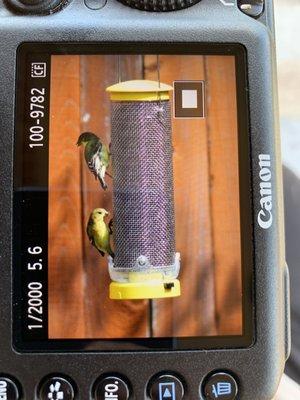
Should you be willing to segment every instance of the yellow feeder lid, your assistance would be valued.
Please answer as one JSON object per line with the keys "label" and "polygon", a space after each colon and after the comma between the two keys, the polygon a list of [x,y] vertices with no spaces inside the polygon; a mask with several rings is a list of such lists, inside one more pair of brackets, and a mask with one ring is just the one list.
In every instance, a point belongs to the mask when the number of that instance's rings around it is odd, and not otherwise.
{"label": "yellow feeder lid", "polygon": [[172,86],[162,83],[156,81],[146,80],[132,80],[118,83],[107,88],[106,90],[110,95],[111,101],[151,101],[170,100],[170,93],[173,89]]}

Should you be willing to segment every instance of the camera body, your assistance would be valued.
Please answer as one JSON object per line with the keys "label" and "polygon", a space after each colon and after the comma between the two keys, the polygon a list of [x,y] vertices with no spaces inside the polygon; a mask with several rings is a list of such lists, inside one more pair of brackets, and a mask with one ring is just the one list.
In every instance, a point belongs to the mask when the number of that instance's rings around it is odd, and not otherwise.
{"label": "camera body", "polygon": [[[218,398],[225,400],[236,398],[243,400],[271,400],[275,393],[289,352],[289,313],[288,272],[285,262],[280,149],[277,100],[273,6],[272,1],[267,1],[262,14],[256,18],[247,15],[247,7],[241,7],[233,0],[203,0],[189,8],[172,12],[151,12],[137,10],[113,0],[107,2],[75,0],[52,10],[51,14],[28,12],[0,2],[0,83],[1,87],[0,112],[0,196],[1,202],[0,253],[1,267],[0,292],[1,314],[0,323],[1,341],[0,374],[5,385],[7,379],[16,385],[6,398],[41,399],[47,398],[46,377],[56,378],[48,394],[55,399],[55,382],[64,387],[64,379],[72,384],[63,398],[88,399],[142,399],[175,400],[183,398],[204,400]],[[248,200],[241,209],[241,226],[245,225],[249,250],[247,268],[243,270],[245,301],[249,306],[245,310],[243,330],[248,332],[247,341],[237,345],[219,342],[216,335],[208,344],[192,345],[171,349],[167,345],[157,346],[154,342],[147,347],[133,348],[129,345],[95,348],[87,343],[74,347],[71,341],[63,340],[58,344],[22,346],[19,335],[23,327],[21,304],[25,300],[20,277],[27,265],[16,260],[24,251],[18,231],[25,229],[20,224],[14,193],[17,185],[16,171],[22,153],[18,149],[16,131],[26,123],[21,111],[26,81],[25,65],[29,49],[34,49],[31,54],[156,54],[209,54],[230,53],[232,44],[241,55],[237,58],[245,64],[238,73],[245,100],[239,111],[238,119],[243,119],[245,137],[242,147],[243,173],[239,188]],[[230,374],[235,382],[215,380],[211,393],[207,387],[216,374]],[[96,382],[103,386],[105,378],[110,385],[126,384],[114,398],[114,386],[107,386],[103,393]],[[231,392],[222,391],[221,383],[231,383]],[[40,168],[40,164],[35,165],[33,156],[32,171]],[[33,235],[38,241],[40,233],[38,229]],[[29,225],[28,230],[32,232],[36,228]],[[15,389],[21,397],[14,397]]]}

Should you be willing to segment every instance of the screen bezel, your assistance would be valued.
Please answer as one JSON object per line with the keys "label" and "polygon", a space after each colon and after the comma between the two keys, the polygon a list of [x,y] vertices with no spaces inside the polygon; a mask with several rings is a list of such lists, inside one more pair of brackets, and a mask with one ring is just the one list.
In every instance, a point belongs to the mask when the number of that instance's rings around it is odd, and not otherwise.
{"label": "screen bezel", "polygon": [[[188,50],[186,43],[140,43],[71,44],[61,43],[23,44],[18,49],[17,69],[14,169],[13,250],[13,275],[14,279],[13,302],[13,342],[16,348],[21,351],[36,351],[40,352],[57,351],[112,351],[179,350],[199,350],[250,347],[254,342],[255,337],[254,326],[254,300],[253,289],[254,285],[253,228],[253,208],[251,172],[251,154],[248,89],[247,70],[247,56],[246,49],[240,44],[203,44],[189,43]],[[234,55],[236,60],[237,101],[238,114],[239,154],[239,180],[241,235],[242,263],[243,311],[243,335],[237,336],[224,336],[165,338],[125,339],[49,339],[33,338],[29,340],[24,336],[24,305],[22,280],[24,273],[22,269],[23,261],[19,254],[24,254],[21,245],[21,233],[20,214],[24,205],[16,195],[16,190],[22,167],[22,145],[21,140],[24,129],[24,109],[27,80],[28,56],[32,54],[39,59],[49,62],[51,55],[129,54],[218,55]],[[44,191],[42,195],[47,199],[48,192]],[[46,282],[48,277],[43,276]],[[46,209],[48,214],[48,203]]]}

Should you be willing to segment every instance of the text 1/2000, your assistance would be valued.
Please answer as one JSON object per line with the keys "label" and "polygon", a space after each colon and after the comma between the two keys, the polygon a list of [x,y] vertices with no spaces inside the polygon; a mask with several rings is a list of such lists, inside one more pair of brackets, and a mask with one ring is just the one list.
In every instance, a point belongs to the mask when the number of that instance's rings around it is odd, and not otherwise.
{"label": "text 1/2000", "polygon": [[43,327],[42,322],[43,324],[43,309],[42,290],[43,286],[42,283],[38,282],[30,282],[28,285],[28,317],[30,320],[34,320],[37,324],[31,325],[27,325],[29,330],[41,328]]}
{"label": "text 1/2000", "polygon": [[[39,329],[43,328],[43,286],[42,282],[35,279],[27,284],[27,316],[29,321],[28,328],[30,330]],[[30,262],[27,263],[27,270],[34,274],[40,272],[43,268],[43,260],[42,256],[43,250],[39,245],[34,247],[28,247],[28,254],[30,257]]]}
{"label": "text 1/2000", "polygon": [[30,106],[30,118],[34,120],[32,124],[29,129],[29,148],[39,147],[43,147],[44,132],[44,128],[42,124],[43,119],[45,114],[45,88],[39,89],[33,88],[31,89]]}

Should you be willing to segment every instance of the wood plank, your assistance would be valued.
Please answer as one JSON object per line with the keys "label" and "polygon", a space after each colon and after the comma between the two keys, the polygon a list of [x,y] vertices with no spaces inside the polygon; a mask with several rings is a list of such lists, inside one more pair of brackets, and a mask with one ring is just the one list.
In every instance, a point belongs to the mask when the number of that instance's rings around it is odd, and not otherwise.
{"label": "wood plank", "polygon": [[[177,249],[181,254],[181,268],[180,279],[182,287],[182,294],[180,298],[159,300],[153,302],[153,328],[154,336],[190,336],[213,335],[217,332],[215,328],[214,275],[213,256],[210,215],[210,193],[207,126],[206,120],[187,120],[173,119],[174,171],[176,230],[176,241]],[[184,57],[180,56],[160,56],[160,74],[162,82],[172,85],[174,80],[205,80],[204,62],[203,57],[197,56]],[[157,65],[156,56],[145,56],[145,78],[157,80]]]}
{"label": "wood plank", "polygon": [[205,59],[208,92],[207,101],[208,122],[210,151],[211,179],[211,207],[213,230],[213,243],[215,263],[215,271],[217,327],[219,335],[237,335],[242,333],[242,303],[241,268],[240,219],[238,173],[238,134],[236,117],[237,113],[236,96],[235,58],[230,56],[225,57],[211,56]]}
{"label": "wood plank", "polygon": [[[87,330],[87,337],[92,338],[144,337],[149,335],[149,302],[145,300],[137,301],[114,301],[109,299],[108,291],[110,280],[108,272],[107,258],[102,258],[99,254],[90,244],[85,233],[86,223],[92,210],[97,207],[103,207],[113,214],[112,199],[112,179],[107,178],[109,188],[105,193],[88,170],[84,162],[82,162],[81,171],[82,180],[83,234],[83,250],[85,273],[84,279],[85,283],[85,318],[84,322]],[[118,76],[118,61],[116,56],[81,56],[81,131],[91,131],[98,135],[104,143],[109,144],[111,132],[110,119],[110,102],[108,96],[105,92],[105,88],[117,82]],[[122,76],[123,80],[142,78],[143,67],[142,62],[142,57],[136,56],[120,56]]]}
{"label": "wood plank", "polygon": [[82,233],[80,221],[81,206],[79,186],[80,180],[80,159],[75,147],[76,140],[79,132],[79,123],[80,119],[79,108],[80,91],[79,78],[79,56],[61,56],[52,58],[50,121],[50,141],[49,145],[50,157],[49,194],[49,305],[49,338],[81,338],[85,336],[85,326],[82,322],[84,318],[82,252]]}

